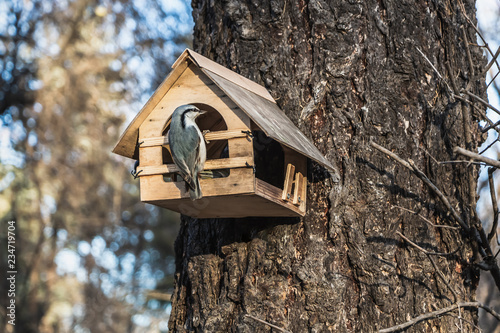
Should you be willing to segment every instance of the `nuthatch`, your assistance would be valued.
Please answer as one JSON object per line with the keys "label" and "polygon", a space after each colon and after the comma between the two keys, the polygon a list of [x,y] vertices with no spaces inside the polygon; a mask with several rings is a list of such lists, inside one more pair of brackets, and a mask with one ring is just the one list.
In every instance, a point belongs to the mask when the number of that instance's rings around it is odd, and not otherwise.
{"label": "nuthatch", "polygon": [[205,112],[192,105],[183,105],[176,108],[172,116],[168,138],[173,159],[174,162],[178,168],[180,174],[189,187],[189,192],[191,200],[201,199],[202,195],[199,179],[199,173],[203,170],[206,158],[206,146],[204,138],[199,128],[195,122],[196,118]]}

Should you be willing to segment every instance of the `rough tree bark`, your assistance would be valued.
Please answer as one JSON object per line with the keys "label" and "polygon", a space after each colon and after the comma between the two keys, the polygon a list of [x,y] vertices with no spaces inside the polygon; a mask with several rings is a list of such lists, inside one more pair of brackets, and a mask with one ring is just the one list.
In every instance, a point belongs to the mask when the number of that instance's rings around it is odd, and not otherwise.
{"label": "rough tree bark", "polygon": [[[454,145],[475,150],[480,139],[475,119],[466,112],[469,108],[452,99],[449,89],[423,55],[433,63],[439,73],[460,90],[468,85],[478,95],[484,95],[484,85],[472,77],[463,36],[475,43],[475,32],[468,26],[457,0],[307,1],[303,0],[193,0],[194,46],[196,51],[266,86],[285,112],[328,158],[339,166],[340,179],[332,179],[318,165],[309,164],[308,214],[298,222],[282,219],[259,218],[219,220],[198,220],[183,218],[176,245],[177,259],[176,283],[169,326],[173,332],[243,332],[272,331],[271,327],[246,315],[250,315],[292,332],[370,332],[402,323],[416,316],[449,306],[455,301],[451,288],[456,292],[460,301],[474,301],[479,272],[472,265],[477,251],[460,230],[432,227],[408,208],[438,225],[455,225],[446,209],[421,181],[404,168],[371,147],[371,140],[412,161],[445,193],[466,220],[474,206],[477,170],[464,164],[439,164],[436,160],[452,160]],[[468,333],[478,318],[475,309],[462,309],[463,322],[457,319],[459,312],[410,327],[411,332],[456,332],[461,324]],[[442,281],[426,255],[408,244],[396,232],[401,233],[428,251],[454,253],[449,257],[432,257],[449,283],[449,287]],[[474,72],[479,74],[484,63],[479,48],[471,47]],[[462,0],[467,15],[475,21],[474,0]]]}

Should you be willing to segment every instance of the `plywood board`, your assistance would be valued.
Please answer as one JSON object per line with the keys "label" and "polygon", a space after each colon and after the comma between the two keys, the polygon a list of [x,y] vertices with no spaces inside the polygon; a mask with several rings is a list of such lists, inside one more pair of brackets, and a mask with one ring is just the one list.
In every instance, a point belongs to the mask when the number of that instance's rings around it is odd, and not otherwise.
{"label": "plywood board", "polygon": [[[200,179],[200,183],[203,195],[203,197],[207,197],[243,194],[249,194],[254,193],[255,179],[252,168],[240,168],[238,169],[232,169],[229,176],[224,178]],[[168,200],[185,198],[189,198],[189,194],[185,182],[165,182],[162,175],[140,176],[140,183],[141,201],[164,200]]]}
{"label": "plywood board", "polygon": [[[299,216],[304,216],[306,211],[301,211],[300,208],[294,205],[290,202],[281,200],[282,190],[259,179],[256,179],[255,194],[260,196],[271,202],[279,206],[284,207],[289,210],[293,212]],[[274,216],[279,216],[278,214]]]}
{"label": "plywood board", "polygon": [[[253,166],[253,161],[251,157],[235,157],[233,158],[227,158],[221,159],[207,160],[203,170],[216,170],[229,168],[234,169],[234,168],[251,167]],[[177,172],[179,171],[178,167],[174,164],[164,164],[160,165],[140,166],[137,171],[141,171],[138,176],[140,177],[158,174],[164,174]]]}
{"label": "plywood board", "polygon": [[295,211],[257,195],[247,194],[249,195],[235,195],[212,198],[203,198],[199,200],[193,201],[189,199],[163,200],[147,201],[149,203],[178,212],[185,215],[198,218],[239,218],[256,216],[261,217],[299,217],[303,215],[299,212]]}
{"label": "plywood board", "polygon": [[292,164],[287,164],[287,167],[285,175],[284,185],[281,198],[286,201],[286,200],[290,200],[292,197],[292,189],[293,181],[295,173],[295,166]]}
{"label": "plywood board", "polygon": [[[247,137],[248,135],[244,132],[249,129],[238,129],[236,130],[226,130],[209,132],[204,135],[206,141],[226,140],[230,139],[235,138]],[[168,135],[163,136],[147,138],[144,138],[141,142],[140,147],[163,146],[169,146]]]}
{"label": "plywood board", "polygon": [[300,204],[304,198],[303,196],[302,198],[303,192],[304,181],[304,177],[301,172],[296,173],[296,174],[294,182],[295,182],[295,189],[292,203],[295,205],[300,205]]}

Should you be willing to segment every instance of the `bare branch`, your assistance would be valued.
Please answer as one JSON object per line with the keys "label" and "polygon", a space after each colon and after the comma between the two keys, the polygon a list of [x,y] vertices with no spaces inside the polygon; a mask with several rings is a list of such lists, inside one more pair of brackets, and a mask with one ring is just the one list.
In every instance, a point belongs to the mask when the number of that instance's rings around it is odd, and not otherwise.
{"label": "bare branch", "polygon": [[460,147],[456,147],[452,150],[456,153],[464,156],[469,157],[474,159],[485,163],[496,168],[500,168],[500,161],[494,160],[489,158],[467,150]]}
{"label": "bare branch", "polygon": [[475,162],[467,160],[453,160],[451,161],[443,161],[438,163],[443,164],[458,164],[463,163],[471,165],[477,165],[482,166],[486,165],[482,162]]}
{"label": "bare branch", "polygon": [[462,227],[465,231],[469,232],[470,230],[469,226],[465,223],[458,213],[451,205],[449,201],[445,195],[428,179],[426,175],[417,168],[413,161],[410,160],[409,162],[412,167],[415,174],[437,195],[445,206],[455,219]]}
{"label": "bare branch", "polygon": [[500,125],[500,122],[499,122],[495,124],[487,117],[486,113],[475,105],[465,98],[459,95],[454,95],[454,98],[466,103],[467,103],[473,106],[473,110],[476,110],[487,123],[488,121],[489,126],[481,129],[482,133],[484,133],[491,129],[499,125]]}
{"label": "bare branch", "polygon": [[379,145],[372,141],[370,142],[371,146],[384,153],[398,162],[407,168],[411,171],[413,171],[412,168],[409,163],[398,156],[387,149]]}
{"label": "bare branch", "polygon": [[449,91],[453,91],[450,87],[447,82],[439,72],[435,66],[433,64],[421,50],[417,47],[416,48],[416,49],[422,56],[432,68],[438,76],[440,80],[442,80],[445,84],[449,90]]}
{"label": "bare branch", "polygon": [[247,315],[245,316],[255,320],[259,322],[267,325],[281,332],[286,333],[293,333],[289,331],[277,326],[272,324],[268,322],[253,316],[249,314],[245,314]]}
{"label": "bare branch", "polygon": [[468,40],[465,28],[462,24],[462,31],[465,47],[466,45],[467,56],[471,73],[471,77],[473,77],[475,76],[473,63]]}
{"label": "bare branch", "polygon": [[497,229],[498,223],[498,218],[499,214],[498,209],[498,205],[496,195],[496,189],[495,187],[493,174],[496,169],[494,168],[489,168],[488,171],[488,175],[490,191],[490,194],[492,202],[493,214],[493,218],[492,227],[489,234],[488,235],[488,242],[492,242],[491,241],[495,234]]}
{"label": "bare branch", "polygon": [[459,229],[459,227],[444,225],[438,225],[431,222],[430,220],[419,214],[415,211],[410,210],[400,206],[395,205],[392,207],[395,207],[406,211],[416,215],[426,222],[428,224],[432,226],[433,227],[439,228],[456,229],[454,230]]}
{"label": "bare branch", "polygon": [[400,331],[409,327],[413,326],[418,323],[422,321],[437,318],[442,315],[455,310],[459,308],[481,308],[487,312],[500,321],[500,314],[499,314],[489,307],[479,302],[459,302],[448,307],[425,314],[419,316],[405,323],[388,328],[380,330],[379,329],[379,333],[387,333]]}
{"label": "bare branch", "polygon": [[483,72],[483,74],[486,74],[492,66],[496,61],[498,57],[500,54],[500,46],[499,46],[496,52],[492,58],[492,59],[485,68]]}
{"label": "bare branch", "polygon": [[497,138],[485,148],[480,152],[479,151],[479,155],[481,155],[489,149],[497,142],[499,141],[500,137],[500,136],[497,136]]}
{"label": "bare branch", "polygon": [[466,13],[465,7],[461,1],[459,1],[459,3],[462,13],[472,28],[473,28],[484,44],[484,47],[487,49],[498,68],[500,69],[500,65],[498,63],[495,56],[486,40],[480,31],[473,23]]}
{"label": "bare branch", "polygon": [[486,89],[488,89],[492,83],[493,84],[494,84],[496,79],[500,73],[500,71],[499,71],[493,76],[492,74],[492,78],[491,81],[487,84]]}
{"label": "bare branch", "polygon": [[454,297],[454,299],[455,303],[458,299],[458,296],[455,290],[450,286],[449,281],[447,281],[444,275],[438,267],[431,255],[450,255],[448,254],[442,254],[428,251],[419,246],[415,243],[414,243],[397,230],[396,234],[397,234],[404,239],[408,243],[422,252],[426,255],[436,271],[438,275],[441,279],[443,282],[452,293]]}
{"label": "bare branch", "polygon": [[398,231],[396,231],[396,233],[411,245],[419,250],[425,254],[429,255],[446,256],[452,255],[456,253],[458,250],[458,249],[453,252],[449,253],[445,253],[435,252],[428,251],[413,242],[401,233]]}
{"label": "bare branch", "polygon": [[421,179],[439,198],[454,218],[466,232],[471,231],[469,227],[463,220],[456,211],[451,205],[449,201],[443,193],[428,179],[426,175],[417,168],[413,161],[408,162],[400,158],[400,157],[381,146],[372,141],[370,143],[373,147],[382,152],[388,155],[395,160],[415,173],[415,175]]}
{"label": "bare branch", "polygon": [[500,115],[500,110],[499,110],[493,106],[483,99],[468,91],[464,91],[464,93],[475,99],[489,108],[496,113]]}

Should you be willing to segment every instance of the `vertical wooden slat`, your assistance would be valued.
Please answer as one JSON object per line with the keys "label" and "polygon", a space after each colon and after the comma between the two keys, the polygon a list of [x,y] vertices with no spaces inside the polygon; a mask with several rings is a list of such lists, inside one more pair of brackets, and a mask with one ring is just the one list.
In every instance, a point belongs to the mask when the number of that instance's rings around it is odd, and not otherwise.
{"label": "vertical wooden slat", "polygon": [[286,200],[291,199],[291,192],[293,183],[293,179],[295,172],[295,167],[292,163],[287,165],[287,170],[285,178],[284,186],[282,196],[282,200]]}
{"label": "vertical wooden slat", "polygon": [[300,193],[300,198],[301,200],[300,205],[299,207],[300,211],[305,212],[306,210],[307,189],[307,177],[303,177],[302,181],[302,185]]}
{"label": "vertical wooden slat", "polygon": [[298,172],[295,176],[295,182],[294,180],[295,186],[292,204],[297,205],[299,205],[300,204],[299,199],[302,200],[301,194],[302,196],[303,180],[304,177],[303,177],[302,173]]}

